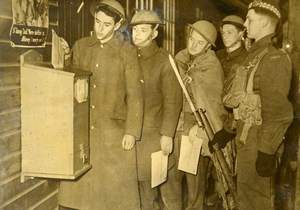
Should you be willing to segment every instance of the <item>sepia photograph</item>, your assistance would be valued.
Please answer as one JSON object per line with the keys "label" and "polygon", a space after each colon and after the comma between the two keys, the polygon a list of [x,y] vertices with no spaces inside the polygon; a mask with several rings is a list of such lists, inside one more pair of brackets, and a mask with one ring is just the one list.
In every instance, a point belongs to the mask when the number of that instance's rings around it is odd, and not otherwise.
{"label": "sepia photograph", "polygon": [[298,151],[300,136],[300,53],[298,47],[300,43],[300,1],[296,0],[1,0],[0,17],[0,209],[7,210],[300,210],[300,155]]}

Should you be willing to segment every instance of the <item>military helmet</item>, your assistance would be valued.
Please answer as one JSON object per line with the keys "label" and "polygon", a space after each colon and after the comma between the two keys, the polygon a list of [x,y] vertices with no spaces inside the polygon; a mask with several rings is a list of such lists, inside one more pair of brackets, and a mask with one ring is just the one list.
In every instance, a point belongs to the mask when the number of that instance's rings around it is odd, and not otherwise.
{"label": "military helmet", "polygon": [[192,24],[188,24],[188,25],[206,39],[209,43],[215,47],[215,43],[217,36],[217,31],[215,27],[211,22],[204,20],[200,20],[191,25]]}
{"label": "military helmet", "polygon": [[279,19],[281,18],[281,16],[279,6],[277,2],[277,0],[255,0],[249,4],[248,8],[249,10],[252,9],[259,8],[268,11],[272,13]]}
{"label": "military helmet", "polygon": [[223,25],[228,24],[230,24],[242,29],[244,28],[244,21],[241,17],[234,15],[228,15],[230,16],[226,16],[220,23],[220,27],[223,27]]}
{"label": "military helmet", "polygon": [[159,16],[153,11],[149,10],[140,10],[142,11],[137,11],[134,16],[133,16],[131,20],[130,25],[147,24],[161,24],[161,22]]}
{"label": "military helmet", "polygon": [[101,6],[108,6],[110,10],[111,10],[120,16],[120,18],[126,19],[125,18],[125,13],[124,9],[120,3],[118,1],[114,0],[104,0],[100,1],[98,0],[93,1],[93,2],[90,7],[90,11],[93,16],[96,14],[94,14],[96,9]]}

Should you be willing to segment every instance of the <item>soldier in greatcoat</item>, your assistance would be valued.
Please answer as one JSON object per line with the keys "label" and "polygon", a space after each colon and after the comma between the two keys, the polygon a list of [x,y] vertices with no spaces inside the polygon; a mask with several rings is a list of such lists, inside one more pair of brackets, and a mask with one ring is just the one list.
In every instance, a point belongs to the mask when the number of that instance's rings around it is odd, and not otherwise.
{"label": "soldier in greatcoat", "polygon": [[237,152],[237,191],[238,209],[246,210],[261,209],[275,209],[274,204],[274,176],[276,172],[276,163],[278,148],[282,143],[284,135],[293,117],[293,109],[291,104],[288,99],[291,79],[291,63],[287,55],[281,50],[275,47],[273,39],[276,35],[276,29],[281,16],[277,2],[274,0],[255,0],[249,5],[245,25],[248,37],[255,40],[250,49],[248,55],[242,64],[242,71],[237,70],[235,84],[242,84],[242,73],[246,71],[246,84],[244,88],[236,89],[232,88],[227,95],[223,99],[226,106],[236,108],[235,117],[237,120],[237,134],[236,138]]}
{"label": "soldier in greatcoat", "polygon": [[[159,190],[164,205],[164,209],[173,210],[182,210],[181,191],[181,184],[176,175],[177,169],[175,166],[175,160],[172,153],[173,144],[173,140],[182,106],[182,97],[181,90],[168,58],[169,54],[167,51],[157,46],[155,39],[158,35],[158,28],[161,23],[159,17],[154,11],[146,10],[136,12],[131,21],[132,31],[132,39],[135,46],[137,47],[139,60],[143,75],[144,87],[144,117],[141,141],[137,142],[137,161],[139,186],[141,198],[142,210],[160,209],[157,202]],[[163,155],[169,156],[168,171],[167,181],[155,188],[151,189],[151,153],[156,152],[162,150]]]}
{"label": "soldier in greatcoat", "polygon": [[94,27],[95,32],[92,36],[83,38],[76,42],[73,47],[72,54],[72,67],[93,72],[90,87],[90,162],[93,168],[78,179],[73,181],[61,181],[59,191],[59,205],[71,208],[87,210],[131,210],[140,209],[139,192],[137,178],[135,141],[140,139],[143,113],[143,105],[141,76],[135,47],[124,41],[122,34],[117,31],[125,17],[125,12],[121,5],[115,0],[105,0],[92,5],[91,10],[95,18]]}

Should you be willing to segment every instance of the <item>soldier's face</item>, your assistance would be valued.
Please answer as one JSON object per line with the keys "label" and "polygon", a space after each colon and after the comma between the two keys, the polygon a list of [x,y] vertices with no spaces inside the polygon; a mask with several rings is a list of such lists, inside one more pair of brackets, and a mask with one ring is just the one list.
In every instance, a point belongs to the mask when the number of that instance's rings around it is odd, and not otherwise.
{"label": "soldier's face", "polygon": [[206,39],[202,37],[199,33],[194,30],[193,30],[190,35],[188,42],[188,48],[189,54],[193,55],[197,55],[201,53],[209,44],[206,40]]}
{"label": "soldier's face", "polygon": [[96,35],[99,40],[104,40],[108,38],[114,34],[115,28],[115,22],[113,18],[105,14],[104,12],[100,11],[99,12],[95,14],[94,30],[95,30]]}
{"label": "soldier's face", "polygon": [[253,9],[250,9],[247,14],[245,23],[244,24],[245,28],[246,26],[247,34],[248,38],[257,40],[261,38],[262,34],[263,27],[262,22],[262,16],[256,13],[255,12]]}
{"label": "soldier's face", "polygon": [[152,26],[149,24],[141,24],[133,26],[132,30],[132,34],[133,44],[138,47],[144,47],[149,45],[152,41],[152,36],[151,38],[153,31]]}
{"label": "soldier's face", "polygon": [[230,24],[224,24],[221,29],[221,33],[223,42],[226,48],[231,46],[238,41],[239,41],[242,34],[242,31],[239,31],[234,25]]}

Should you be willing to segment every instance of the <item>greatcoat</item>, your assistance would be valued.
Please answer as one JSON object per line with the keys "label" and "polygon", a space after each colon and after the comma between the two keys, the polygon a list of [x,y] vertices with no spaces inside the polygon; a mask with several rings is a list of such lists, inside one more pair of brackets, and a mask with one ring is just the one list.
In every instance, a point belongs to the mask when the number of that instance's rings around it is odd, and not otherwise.
{"label": "greatcoat", "polygon": [[78,68],[92,72],[90,92],[90,161],[92,169],[75,181],[62,181],[60,185],[59,198],[60,205],[78,209],[91,210],[105,210],[109,209],[116,210],[124,210],[139,209],[140,205],[139,198],[136,165],[136,151],[135,147],[129,151],[122,149],[122,139],[124,134],[129,134],[134,136],[139,140],[142,125],[143,103],[142,94],[141,75],[138,63],[136,48],[124,41],[123,36],[119,33],[115,33],[114,37],[106,43],[102,44],[95,35],[91,37],[86,37],[76,42],[73,48],[73,68]]}
{"label": "greatcoat", "polygon": [[[175,133],[178,120],[182,106],[182,92],[179,84],[168,58],[168,53],[164,50],[158,47],[154,41],[150,46],[138,50],[138,54],[141,67],[143,73],[145,97],[143,129],[141,141],[137,142],[138,172],[140,182],[141,181],[150,180],[151,176],[151,153],[156,152],[161,150],[160,139],[162,135],[173,138]],[[169,158],[169,168],[174,166],[175,161],[172,154]]]}

